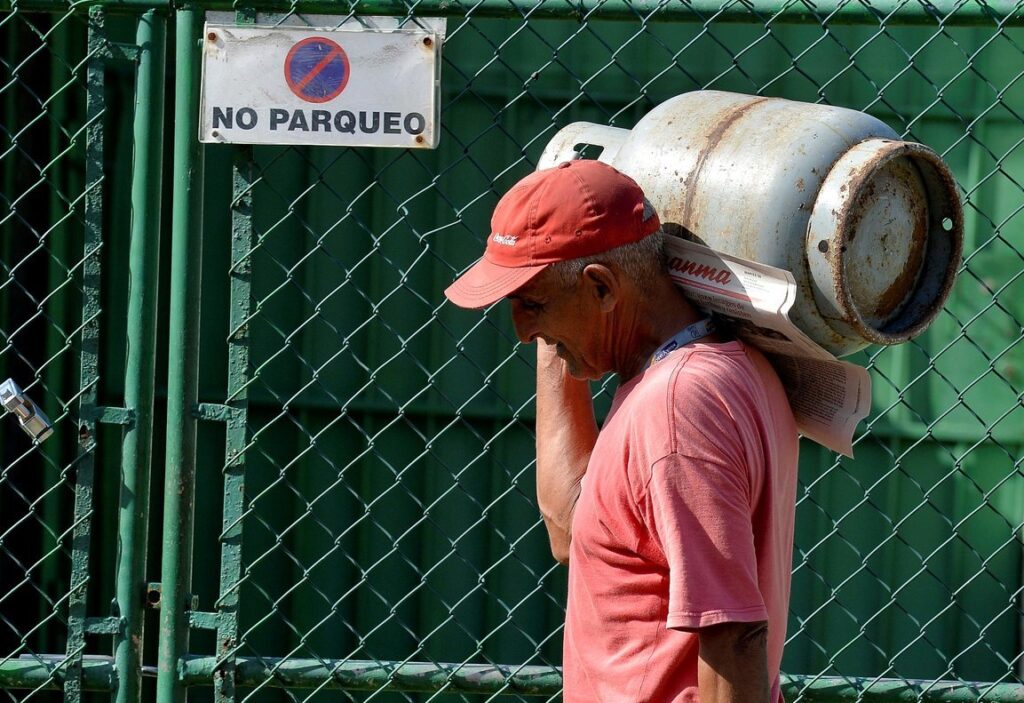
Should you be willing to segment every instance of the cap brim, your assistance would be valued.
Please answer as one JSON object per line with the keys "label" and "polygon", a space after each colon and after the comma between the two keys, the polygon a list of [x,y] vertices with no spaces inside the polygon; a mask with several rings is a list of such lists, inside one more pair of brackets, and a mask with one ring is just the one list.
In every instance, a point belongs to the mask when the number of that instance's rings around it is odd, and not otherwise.
{"label": "cap brim", "polygon": [[499,266],[482,257],[469,269],[445,290],[445,296],[456,305],[464,308],[475,309],[486,307],[517,290],[544,270],[550,264],[543,264],[513,268]]}

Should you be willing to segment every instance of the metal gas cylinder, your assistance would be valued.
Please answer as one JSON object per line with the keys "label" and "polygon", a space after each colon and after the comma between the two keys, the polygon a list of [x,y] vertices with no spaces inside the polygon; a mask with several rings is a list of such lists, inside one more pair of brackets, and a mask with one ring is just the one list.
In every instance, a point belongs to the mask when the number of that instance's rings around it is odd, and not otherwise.
{"label": "metal gas cylinder", "polygon": [[604,147],[598,158],[635,178],[655,207],[666,230],[730,254],[789,270],[796,279],[799,293],[789,316],[795,324],[825,349],[840,357],[872,344],[896,344],[917,336],[932,322],[948,296],[960,263],[963,231],[962,209],[953,175],[935,152],[920,144],[903,141],[883,122],[855,110],[715,91],[697,91],[678,96],[659,105],[629,130],[581,122],[569,125],[557,133],[541,156],[540,168],[578,157],[582,144]]}

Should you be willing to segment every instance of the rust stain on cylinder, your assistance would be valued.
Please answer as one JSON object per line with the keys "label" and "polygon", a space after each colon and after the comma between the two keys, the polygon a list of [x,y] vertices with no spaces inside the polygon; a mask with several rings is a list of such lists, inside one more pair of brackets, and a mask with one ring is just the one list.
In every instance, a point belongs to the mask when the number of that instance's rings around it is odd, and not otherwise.
{"label": "rust stain on cylinder", "polygon": [[877,316],[885,318],[896,310],[901,304],[909,298],[920,273],[925,251],[928,232],[928,219],[922,203],[918,205],[914,214],[915,223],[910,246],[905,266],[890,286],[881,294],[875,307]]}
{"label": "rust stain on cylinder", "polygon": [[684,182],[684,200],[681,212],[681,224],[693,230],[692,212],[697,183],[709,157],[717,148],[726,134],[740,118],[744,116],[750,109],[768,100],[768,98],[759,98],[727,110],[716,126],[708,135],[707,141],[698,155],[696,163],[693,169],[687,176]]}
{"label": "rust stain on cylinder", "polygon": [[[829,257],[837,298],[846,321],[868,340],[888,344],[913,337],[913,331],[925,323],[927,314],[920,319],[903,320],[906,324],[897,325],[900,331],[891,334],[884,329],[894,322],[890,318],[913,298],[922,272],[928,249],[930,223],[927,198],[907,200],[912,228],[910,232],[903,232],[909,239],[900,270],[885,288],[869,300],[857,302],[852,295],[858,281],[869,280],[873,272],[869,258],[862,262],[864,269],[845,267],[842,257],[848,243],[853,240],[870,203],[875,202],[880,198],[886,201],[893,199],[900,200],[897,186],[882,187],[872,175],[886,158],[882,156],[862,165],[849,180],[850,188],[845,191],[849,196],[841,206],[839,215],[843,224],[839,240],[844,243],[838,256]],[[898,256],[899,252],[890,251],[888,239],[892,234],[902,241],[901,232],[883,231],[877,243],[880,257]],[[899,317],[921,317],[923,311],[904,311]],[[902,181],[916,173],[916,168],[897,177]]]}
{"label": "rust stain on cylinder", "polygon": [[866,173],[870,173],[876,160],[872,161],[851,172],[848,181],[839,187],[844,199],[838,210],[833,212],[840,226],[836,238],[836,245],[827,258],[834,289],[834,297],[838,304],[842,315],[841,322],[854,327],[861,334],[871,334],[862,323],[856,311],[852,309],[852,297],[848,289],[844,264],[844,258],[848,243],[855,238],[857,229],[864,211],[856,206],[863,198],[853,197],[857,190],[849,188],[851,184],[860,184]]}

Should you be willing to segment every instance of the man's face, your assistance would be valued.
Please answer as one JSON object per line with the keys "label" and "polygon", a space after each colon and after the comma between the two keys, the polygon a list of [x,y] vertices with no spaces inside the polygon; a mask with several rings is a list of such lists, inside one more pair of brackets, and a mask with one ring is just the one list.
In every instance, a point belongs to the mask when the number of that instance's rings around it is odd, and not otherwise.
{"label": "man's face", "polygon": [[584,275],[574,286],[566,287],[560,276],[552,274],[550,270],[546,270],[508,296],[511,303],[512,318],[519,340],[524,343],[534,342],[539,338],[555,346],[556,354],[565,361],[569,372],[575,378],[597,380],[607,372],[601,343],[604,319],[597,302],[591,294],[589,283]]}

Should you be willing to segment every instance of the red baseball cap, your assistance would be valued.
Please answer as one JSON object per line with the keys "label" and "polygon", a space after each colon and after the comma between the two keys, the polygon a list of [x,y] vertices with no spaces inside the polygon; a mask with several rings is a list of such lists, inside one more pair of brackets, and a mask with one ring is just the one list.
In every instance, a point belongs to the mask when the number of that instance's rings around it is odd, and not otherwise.
{"label": "red baseball cap", "polygon": [[491,219],[491,230],[483,257],[445,290],[447,298],[460,307],[481,309],[514,292],[552,263],[588,256],[641,240],[658,229],[661,223],[635,181],[607,164],[592,160],[576,160],[562,163],[553,168],[537,171],[520,180],[498,202]]}

